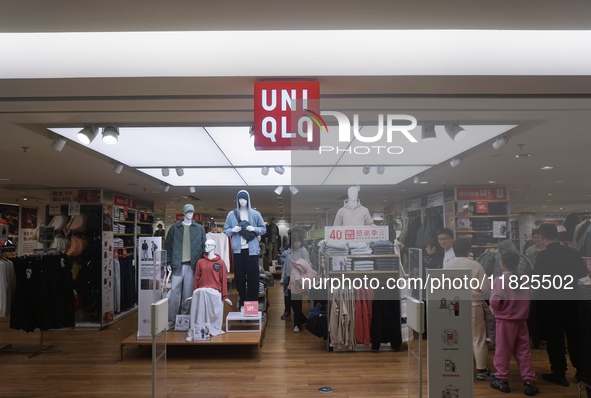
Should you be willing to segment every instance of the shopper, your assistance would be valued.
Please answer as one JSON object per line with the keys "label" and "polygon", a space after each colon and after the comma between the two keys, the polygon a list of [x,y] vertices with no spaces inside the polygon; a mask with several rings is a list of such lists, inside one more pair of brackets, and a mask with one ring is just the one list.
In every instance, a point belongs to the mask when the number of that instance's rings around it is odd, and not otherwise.
{"label": "shopper", "polygon": [[[580,255],[575,249],[562,245],[558,240],[558,230],[555,224],[545,223],[539,226],[541,241],[545,248],[538,253],[534,268],[534,274],[551,281],[550,286],[545,285],[543,289],[536,289],[534,297],[535,301],[534,305],[538,307],[546,338],[548,355],[551,369],[551,373],[541,375],[544,380],[563,386],[570,386],[566,377],[567,365],[565,351],[565,335],[567,342],[569,355],[571,363],[575,370],[575,379],[580,382],[581,358],[580,354],[579,309],[579,300],[578,279],[587,275],[586,267]],[[568,285],[573,289],[558,288],[558,280],[564,283],[573,282]]]}
{"label": "shopper", "polygon": [[291,236],[290,249],[287,250],[286,256],[282,268],[282,273],[280,281],[284,292],[284,296],[285,310],[281,318],[283,320],[290,316],[291,309],[293,309],[294,315],[293,322],[294,326],[293,331],[297,333],[301,331],[302,325],[306,323],[306,318],[302,311],[302,296],[293,294],[289,288],[292,266],[292,262],[294,263],[299,259],[304,259],[309,262],[310,258],[307,249],[302,245],[305,237],[305,232],[301,229],[296,228],[291,231]]}
{"label": "shopper", "polygon": [[533,229],[532,232],[532,238],[531,245],[526,249],[524,254],[528,257],[533,261],[535,262],[538,253],[544,249],[544,248],[541,242],[541,237],[538,229]]}
{"label": "shopper", "polygon": [[507,252],[502,255],[501,262],[502,274],[493,281],[490,302],[491,307],[495,311],[497,343],[493,362],[496,370],[495,378],[491,383],[491,387],[505,393],[510,393],[508,380],[511,356],[514,356],[520,371],[521,377],[524,382],[524,395],[533,396],[540,392],[536,384],[536,378],[532,362],[527,322],[531,297],[531,291],[528,286],[521,285],[518,279],[519,254],[514,252]]}
{"label": "shopper", "polygon": [[440,246],[444,252],[443,265],[447,264],[449,261],[453,260],[456,256],[453,246],[454,242],[453,231],[448,228],[441,228],[436,232],[437,239]]}
{"label": "shopper", "polygon": [[[484,381],[494,379],[494,375],[487,365],[488,348],[486,340],[486,330],[485,309],[487,305],[485,301],[490,293],[490,283],[482,266],[476,261],[469,258],[471,244],[469,240],[460,237],[453,244],[453,250],[456,257],[443,265],[443,269],[471,269],[471,278],[482,282],[480,287],[472,290],[472,314],[473,348],[477,371],[477,380]],[[438,233],[438,239],[441,245],[442,240],[439,238],[444,233]]]}

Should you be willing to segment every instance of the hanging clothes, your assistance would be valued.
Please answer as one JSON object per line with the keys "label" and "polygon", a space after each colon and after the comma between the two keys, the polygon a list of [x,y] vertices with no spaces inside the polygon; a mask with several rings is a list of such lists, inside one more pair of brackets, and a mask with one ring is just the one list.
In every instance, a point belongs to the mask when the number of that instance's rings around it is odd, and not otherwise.
{"label": "hanging clothes", "polygon": [[13,260],[16,282],[15,290],[11,308],[10,328],[32,332],[37,328],[41,330],[56,329],[66,327],[74,327],[75,323],[74,310],[74,297],[71,271],[72,267],[68,257],[64,255],[47,255],[39,257],[18,257]]}
{"label": "hanging clothes", "polygon": [[0,317],[6,317],[10,316],[11,303],[13,294],[16,286],[16,276],[14,272],[14,265],[10,260],[6,259],[2,259],[0,262]]}

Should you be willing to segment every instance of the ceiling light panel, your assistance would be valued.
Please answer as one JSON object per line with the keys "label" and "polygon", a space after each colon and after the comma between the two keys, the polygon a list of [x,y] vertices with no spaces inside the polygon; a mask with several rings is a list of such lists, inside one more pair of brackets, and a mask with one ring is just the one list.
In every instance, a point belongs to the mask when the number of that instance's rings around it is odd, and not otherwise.
{"label": "ceiling light panel", "polygon": [[252,127],[246,126],[244,127],[207,127],[206,130],[219,147],[224,154],[234,166],[279,165],[289,166],[291,163],[290,151],[278,150],[272,150],[256,151],[253,143],[249,138],[249,132]]}
{"label": "ceiling light panel", "polygon": [[[210,166],[226,166],[230,165],[221,151],[202,127],[119,127],[119,139],[117,145],[109,145],[100,140],[94,140],[88,147],[108,157],[121,162],[131,167],[151,167],[176,166],[187,167]],[[76,139],[76,134],[81,128],[51,128],[50,130],[67,138]],[[199,151],[199,156],[193,156],[189,153],[183,153],[187,150]]]}
{"label": "ceiling light panel", "polygon": [[[180,177],[175,173],[171,173],[168,177],[162,177],[161,169],[157,168],[147,169],[142,167],[138,170],[151,176],[172,186],[244,186],[244,181],[237,172],[230,168],[220,168],[202,169],[188,168],[184,167],[184,176]],[[255,169],[259,176],[262,177],[259,172]]]}
{"label": "ceiling light panel", "polygon": [[239,167],[235,169],[239,174],[249,186],[266,186],[289,185],[291,184],[291,179],[292,169],[289,167],[285,167],[285,172],[281,175],[274,172],[270,173],[266,176],[262,175],[259,168],[245,167]]}
{"label": "ceiling light panel", "polygon": [[[387,175],[379,175],[375,173],[371,173],[367,175],[363,174],[362,169],[357,167],[352,168],[348,167],[334,168],[323,185],[355,185],[359,184],[364,185],[395,185],[413,176],[421,173],[428,169],[429,167],[407,166],[405,167],[395,167],[389,168]],[[293,185],[300,185],[294,182]]]}

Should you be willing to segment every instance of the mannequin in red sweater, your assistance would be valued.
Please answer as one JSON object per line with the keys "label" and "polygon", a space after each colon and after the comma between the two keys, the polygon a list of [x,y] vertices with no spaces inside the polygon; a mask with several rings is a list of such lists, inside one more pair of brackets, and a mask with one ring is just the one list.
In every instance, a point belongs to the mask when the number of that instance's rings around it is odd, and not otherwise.
{"label": "mannequin in red sweater", "polygon": [[191,327],[186,341],[192,341],[193,337],[193,326],[198,324],[203,325],[207,325],[212,336],[223,333],[222,327],[223,315],[223,301],[232,307],[232,303],[227,297],[227,290],[226,265],[219,255],[215,254],[214,250],[216,246],[214,240],[207,240],[205,244],[206,255],[197,261],[195,272],[193,287],[194,288],[191,307]]}

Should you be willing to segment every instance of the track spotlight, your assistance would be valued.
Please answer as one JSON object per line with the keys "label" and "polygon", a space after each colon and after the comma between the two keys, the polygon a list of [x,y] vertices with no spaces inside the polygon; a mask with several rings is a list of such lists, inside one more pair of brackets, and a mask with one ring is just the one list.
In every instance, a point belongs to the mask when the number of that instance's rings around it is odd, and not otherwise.
{"label": "track spotlight", "polygon": [[114,172],[118,174],[120,174],[122,172],[124,165],[121,163],[117,163],[114,168]]}
{"label": "track spotlight", "polygon": [[379,175],[383,175],[385,171],[385,166],[378,166],[377,169],[377,174]]}
{"label": "track spotlight", "polygon": [[267,176],[269,172],[269,168],[268,166],[264,166],[263,168],[262,166],[261,173],[262,175]]}
{"label": "track spotlight", "polygon": [[421,140],[424,141],[431,141],[436,139],[436,135],[435,128],[434,124],[426,124],[422,126],[421,135]]}
{"label": "track spotlight", "polygon": [[284,167],[282,166],[275,166],[274,168],[275,172],[281,175],[283,175],[285,171]]}
{"label": "track spotlight", "polygon": [[170,185],[166,184],[167,185],[164,185],[163,191],[166,192],[168,192],[170,188]]}
{"label": "track spotlight", "polygon": [[196,188],[194,186],[190,186],[189,191],[191,192],[189,193],[194,193],[196,192]]}
{"label": "track spotlight", "polygon": [[118,142],[119,132],[118,128],[113,126],[107,126],[103,128],[102,137],[102,139],[105,144],[112,145],[116,144]]}
{"label": "track spotlight", "polygon": [[459,124],[455,123],[451,123],[451,124],[445,126],[445,128],[446,132],[451,139],[456,142],[461,140],[462,139],[466,136],[466,132]]}
{"label": "track spotlight", "polygon": [[415,176],[413,180],[414,184],[419,184],[421,181],[419,176]]}
{"label": "track spotlight", "polygon": [[453,168],[457,167],[464,161],[460,158],[459,157],[452,159],[450,162],[450,166]]}
{"label": "track spotlight", "polygon": [[277,186],[277,187],[274,191],[277,195],[281,195],[281,194],[283,190],[283,186],[279,185],[281,186]]}
{"label": "track spotlight", "polygon": [[162,175],[162,176],[167,177],[169,176],[170,172],[169,168],[165,167],[161,169]]}
{"label": "track spotlight", "polygon": [[367,175],[369,174],[371,169],[370,166],[363,166],[363,170],[362,168],[363,174]]}
{"label": "track spotlight", "polygon": [[59,152],[60,151],[63,149],[66,143],[66,139],[62,137],[58,137],[54,142],[53,140],[52,147],[53,149]]}
{"label": "track spotlight", "polygon": [[494,141],[492,145],[495,150],[499,150],[506,145],[509,141],[508,137],[504,136],[499,138],[498,138]]}
{"label": "track spotlight", "polygon": [[184,175],[184,171],[182,167],[176,167],[176,172],[177,176],[182,177]]}
{"label": "track spotlight", "polygon": [[76,134],[78,138],[83,144],[88,145],[92,142],[98,133],[98,127],[97,127],[93,125],[87,125],[81,130]]}
{"label": "track spotlight", "polygon": [[290,186],[290,190],[292,195],[296,195],[299,191],[296,186],[291,185],[293,186]]}

